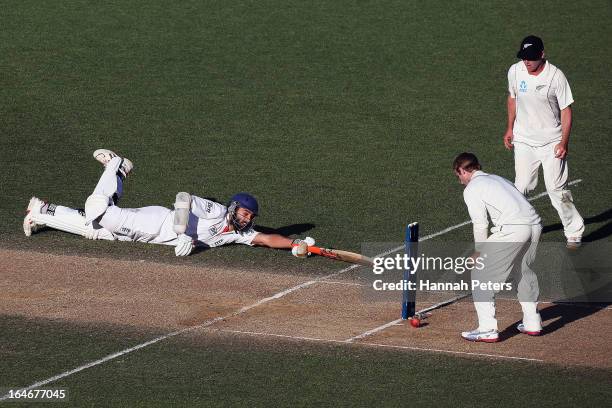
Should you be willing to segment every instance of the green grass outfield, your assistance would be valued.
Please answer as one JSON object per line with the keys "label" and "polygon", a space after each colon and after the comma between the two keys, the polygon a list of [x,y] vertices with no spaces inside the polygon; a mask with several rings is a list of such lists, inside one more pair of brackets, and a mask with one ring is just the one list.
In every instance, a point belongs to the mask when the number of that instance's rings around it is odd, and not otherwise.
{"label": "green grass outfield", "polygon": [[[262,210],[258,223],[273,228],[288,227],[314,237],[322,244],[357,251],[365,241],[401,241],[406,222],[420,221],[423,236],[466,220],[468,216],[450,164],[456,154],[465,150],[477,152],[487,171],[513,178],[513,159],[500,142],[505,128],[506,74],[522,37],[531,33],[543,36],[550,61],[562,69],[573,87],[575,123],[570,146],[570,178],[584,180],[572,189],[577,207],[588,222],[586,237],[610,240],[612,98],[611,3],[606,0],[561,2],[451,1],[260,1],[254,2],[186,1],[175,4],[153,1],[5,1],[0,16],[0,169],[0,246],[81,255],[285,270],[315,274],[344,267],[324,259],[295,260],[285,252],[233,246],[176,260],[171,248],[92,241],[51,231],[26,239],[20,229],[24,209],[32,194],[65,205],[81,206],[97,181],[101,168],[90,156],[94,149],[107,146],[134,160],[137,169],[128,181],[122,206],[171,205],[178,190],[226,200],[233,192],[247,190],[258,197]],[[341,377],[347,388],[363,390],[380,385],[380,392],[350,395],[356,400],[389,394],[389,404],[398,403],[397,388],[375,382],[374,376],[386,374],[387,381],[395,381],[394,369],[400,370],[407,395],[422,385],[428,391],[437,384],[441,400],[455,403],[459,385],[485,371],[480,397],[494,405],[518,405],[507,389],[503,399],[494,400],[493,387],[519,383],[533,388],[533,395],[564,405],[571,390],[595,398],[601,394],[577,391],[595,389],[598,380],[577,373],[576,389],[564,374],[517,365],[482,363],[425,355],[363,357],[375,365],[362,364],[358,355],[333,349],[331,359],[310,358],[302,351],[291,354],[255,353],[216,362],[214,375],[227,379],[210,398],[229,402],[237,384],[257,388],[261,402],[273,397],[261,390],[296,366],[295,375],[287,377],[287,397],[317,403],[317,390],[326,389],[333,378]],[[137,372],[157,397],[171,391],[153,373],[155,360],[166,361],[178,378],[196,367],[206,377],[207,350],[186,347],[183,354],[166,344],[125,359],[66,380],[72,390],[113,379],[127,387],[122,370]],[[19,385],[56,373],[57,362],[25,358]],[[95,350],[115,350],[115,344],[88,330],[73,334],[92,341],[90,358],[101,357]],[[534,203],[548,227],[558,223],[557,215],[546,199]],[[280,358],[279,367],[247,377],[244,366],[259,367],[272,356]],[[102,392],[82,403],[113,401],[111,381]],[[470,230],[464,227],[439,239],[469,240]],[[0,369],[6,382],[17,372],[1,358]],[[33,339],[26,329],[16,347],[23,352]],[[543,240],[563,241],[561,230],[554,228]],[[324,370],[331,370],[325,383],[315,382]],[[48,347],[45,336],[32,349]],[[437,364],[447,364],[449,375],[442,374]],[[43,325],[36,335],[56,330]],[[77,349],[91,343],[74,339]],[[4,318],[0,332],[13,323]],[[74,357],[75,365],[88,360]],[[201,352],[202,367],[195,365]]]}

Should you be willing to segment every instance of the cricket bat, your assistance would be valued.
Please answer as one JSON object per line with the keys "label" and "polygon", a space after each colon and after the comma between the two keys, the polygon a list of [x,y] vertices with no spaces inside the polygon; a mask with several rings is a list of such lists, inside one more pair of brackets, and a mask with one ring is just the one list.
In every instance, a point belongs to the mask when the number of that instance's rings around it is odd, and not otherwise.
{"label": "cricket bat", "polygon": [[373,260],[370,258],[360,254],[347,251],[328,248],[323,248],[315,246],[309,246],[308,250],[310,253],[325,257],[350,263],[364,265],[369,266],[373,265]]}

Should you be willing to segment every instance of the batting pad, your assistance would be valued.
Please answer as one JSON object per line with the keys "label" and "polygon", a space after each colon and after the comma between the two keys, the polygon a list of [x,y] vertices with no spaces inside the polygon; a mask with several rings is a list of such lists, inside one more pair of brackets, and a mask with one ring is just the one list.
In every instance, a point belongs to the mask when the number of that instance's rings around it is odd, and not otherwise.
{"label": "batting pad", "polygon": [[105,229],[94,229],[90,226],[86,226],[85,219],[77,210],[62,206],[57,206],[54,215],[37,213],[32,214],[32,218],[36,223],[45,225],[51,228],[85,237],[89,239],[94,239],[115,240],[114,235]]}
{"label": "batting pad", "polygon": [[189,213],[191,206],[191,194],[184,192],[179,192],[176,196],[176,202],[174,203],[175,211],[173,224],[173,229],[175,233],[179,234],[184,234],[186,231],[189,218]]}

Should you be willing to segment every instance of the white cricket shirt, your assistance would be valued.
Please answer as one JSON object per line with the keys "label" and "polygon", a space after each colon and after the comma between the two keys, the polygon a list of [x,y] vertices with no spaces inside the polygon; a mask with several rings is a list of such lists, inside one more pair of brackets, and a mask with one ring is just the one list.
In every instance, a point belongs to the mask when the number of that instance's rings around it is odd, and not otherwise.
{"label": "white cricket shirt", "polygon": [[514,184],[504,178],[481,171],[475,171],[463,194],[474,228],[475,242],[483,242],[487,237],[488,220],[487,213],[496,227],[507,225],[534,225],[540,223],[540,218],[535,210],[525,197],[516,188]]}
{"label": "white cricket shirt", "polygon": [[510,96],[516,100],[516,117],[513,130],[514,136],[514,142],[524,143],[536,147],[545,145],[556,141],[560,141],[562,133],[560,115],[560,111],[571,105],[574,101],[568,81],[562,71],[546,60],[544,70],[537,75],[529,75],[524,63],[520,61],[510,67],[508,74],[508,88]]}
{"label": "white cricket shirt", "polygon": [[[252,228],[246,231],[241,234],[231,230],[227,218],[227,207],[219,203],[192,195],[191,209],[187,229],[185,233],[197,241],[197,245],[209,247],[216,247],[232,243],[251,245],[253,240],[258,233]],[[164,222],[158,237],[154,242],[170,245],[176,245],[177,234],[173,230],[173,225],[174,211],[171,211]]]}

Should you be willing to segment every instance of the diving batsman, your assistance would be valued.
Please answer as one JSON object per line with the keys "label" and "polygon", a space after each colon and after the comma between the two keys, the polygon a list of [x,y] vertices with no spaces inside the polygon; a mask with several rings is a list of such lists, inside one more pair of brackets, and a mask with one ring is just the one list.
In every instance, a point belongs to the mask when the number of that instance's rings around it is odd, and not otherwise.
{"label": "diving batsman", "polygon": [[84,210],[75,209],[59,205],[47,203],[35,197],[31,197],[23,223],[24,234],[30,236],[41,228],[46,227],[83,236],[89,239],[97,239],[142,242],[174,246],[176,256],[186,256],[191,254],[196,246],[211,248],[233,243],[282,249],[291,249],[292,254],[297,257],[307,257],[308,247],[316,244],[313,238],[293,239],[277,234],[266,234],[253,229],[254,219],[259,213],[259,204],[253,195],[243,192],[232,195],[227,206],[182,191],[177,194],[173,210],[162,206],[150,206],[139,208],[122,208],[117,205],[123,194],[123,183],[134,167],[132,162],[107,149],[99,149],[94,152],[94,158],[104,165],[104,170],[93,192],[86,200]]}

